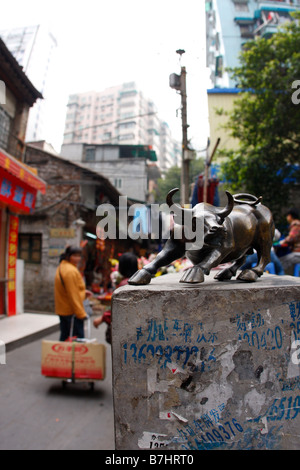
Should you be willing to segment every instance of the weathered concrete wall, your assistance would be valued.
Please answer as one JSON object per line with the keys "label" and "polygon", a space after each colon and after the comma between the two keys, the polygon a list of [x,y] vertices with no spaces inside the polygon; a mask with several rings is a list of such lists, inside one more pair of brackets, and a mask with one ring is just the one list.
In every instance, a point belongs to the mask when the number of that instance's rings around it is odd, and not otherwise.
{"label": "weathered concrete wall", "polygon": [[249,284],[236,281],[221,283],[209,276],[205,283],[193,286],[179,283],[180,275],[167,275],[153,280],[149,286],[126,286],[116,291],[113,298],[113,380],[116,438],[116,450],[153,449],[159,447],[178,450],[227,449],[300,449],[300,370],[297,352],[300,348],[294,341],[300,339],[300,280],[289,276],[264,275],[258,282]]}

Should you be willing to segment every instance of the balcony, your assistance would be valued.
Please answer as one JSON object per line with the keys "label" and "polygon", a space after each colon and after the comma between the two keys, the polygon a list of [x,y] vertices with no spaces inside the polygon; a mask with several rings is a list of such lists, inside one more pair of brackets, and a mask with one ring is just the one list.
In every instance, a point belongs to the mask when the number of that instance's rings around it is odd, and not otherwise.
{"label": "balcony", "polygon": [[300,8],[300,0],[293,0],[295,1],[289,0],[256,0],[259,10],[274,11],[294,11]]}
{"label": "balcony", "polygon": [[259,35],[268,39],[275,33],[276,33],[281,26],[287,22],[292,21],[292,17],[290,13],[297,10],[300,5],[294,4],[290,2],[284,1],[265,1],[257,1],[257,5],[259,9],[256,10],[254,16],[261,24],[256,28],[254,32],[255,36]]}
{"label": "balcony", "polygon": [[270,24],[266,24],[268,25],[263,25],[263,26],[260,30],[260,36],[264,37],[265,39],[269,39],[273,34],[277,32],[278,28],[278,25]]}
{"label": "balcony", "polygon": [[23,158],[25,149],[25,145],[24,141],[20,139],[10,132],[8,128],[3,125],[3,122],[0,122],[0,147],[18,160],[23,161]]}

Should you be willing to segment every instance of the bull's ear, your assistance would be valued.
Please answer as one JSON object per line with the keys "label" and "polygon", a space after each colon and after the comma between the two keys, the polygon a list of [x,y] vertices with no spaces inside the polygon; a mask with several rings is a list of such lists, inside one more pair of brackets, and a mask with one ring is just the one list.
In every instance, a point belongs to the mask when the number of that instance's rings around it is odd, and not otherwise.
{"label": "bull's ear", "polygon": [[216,214],[220,220],[219,224],[223,224],[224,221],[226,217],[230,214],[233,209],[234,205],[234,199],[232,195],[227,190],[226,193],[228,200],[226,207],[218,212],[216,212]]}

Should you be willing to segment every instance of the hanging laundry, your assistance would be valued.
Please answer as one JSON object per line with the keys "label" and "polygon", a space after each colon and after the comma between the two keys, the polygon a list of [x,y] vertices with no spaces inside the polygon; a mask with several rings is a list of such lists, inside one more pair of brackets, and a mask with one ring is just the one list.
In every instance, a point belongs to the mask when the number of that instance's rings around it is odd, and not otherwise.
{"label": "hanging laundry", "polygon": [[[207,190],[207,202],[218,207],[219,203],[219,199],[218,188],[219,180],[215,177],[208,179]],[[204,201],[203,192],[204,194],[204,175],[200,174],[197,178],[195,184],[192,197],[191,203],[192,207],[199,203]]]}

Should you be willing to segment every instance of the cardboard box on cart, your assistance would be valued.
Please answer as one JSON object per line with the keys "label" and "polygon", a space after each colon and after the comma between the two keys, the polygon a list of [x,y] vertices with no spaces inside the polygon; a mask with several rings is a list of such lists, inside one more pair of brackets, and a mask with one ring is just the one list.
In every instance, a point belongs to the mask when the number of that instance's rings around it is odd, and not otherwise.
{"label": "cardboard box on cart", "polygon": [[41,372],[43,376],[55,378],[87,380],[104,380],[106,373],[106,346],[102,344],[83,342],[57,342],[42,340],[42,357]]}

